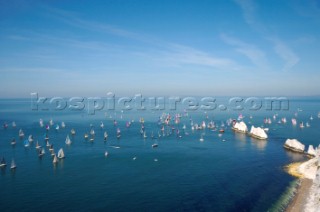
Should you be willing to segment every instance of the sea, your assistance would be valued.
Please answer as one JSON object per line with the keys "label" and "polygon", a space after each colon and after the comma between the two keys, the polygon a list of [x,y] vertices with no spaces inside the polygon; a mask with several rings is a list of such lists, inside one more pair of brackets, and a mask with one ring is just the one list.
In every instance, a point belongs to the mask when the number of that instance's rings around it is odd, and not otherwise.
{"label": "sea", "polygon": [[[0,211],[155,211],[283,211],[288,203],[298,180],[284,172],[284,167],[290,163],[307,160],[305,155],[289,151],[283,148],[286,139],[294,137],[306,145],[317,147],[320,143],[320,120],[318,116],[320,109],[320,97],[288,97],[290,107],[285,110],[268,110],[263,107],[258,110],[245,109],[241,111],[227,108],[211,110],[190,110],[183,108],[156,110],[118,109],[97,111],[90,115],[87,110],[75,110],[33,109],[29,99],[0,99],[0,156],[5,158],[8,166],[0,169]],[[268,129],[268,140],[258,140],[243,134],[234,132],[226,121],[237,119],[240,113],[249,129],[253,125]],[[55,153],[62,147],[66,156],[55,165],[45,142],[45,135],[49,135],[49,143],[53,145]],[[191,130],[191,124],[201,124],[203,120],[207,125],[211,120],[218,127],[213,129]],[[37,141],[45,150],[45,154],[40,158],[35,147]],[[95,132],[94,141],[84,138],[84,133],[89,133],[92,128]],[[168,125],[162,123],[159,117],[168,117],[169,113],[172,119]],[[31,134],[35,140],[26,148],[24,142]],[[18,167],[14,170],[9,169],[12,158]],[[309,123],[309,127],[299,128],[299,122]],[[65,145],[67,135],[72,140],[72,145]],[[264,118],[271,118],[272,124],[264,124]],[[146,135],[146,139],[141,133],[142,121]],[[24,138],[19,138],[19,129],[24,131]],[[295,127],[291,122],[292,117],[298,119]],[[117,138],[117,128],[121,129],[121,138]],[[218,133],[223,124],[226,132]],[[40,128],[39,119],[43,120],[44,126]],[[104,140],[104,131],[108,132],[108,138]],[[66,128],[61,128],[61,122],[65,122]],[[11,145],[12,139],[16,139],[16,145]],[[286,123],[280,122],[283,117],[287,119]],[[227,101],[228,97],[222,98],[218,101]],[[71,129],[75,130],[76,134],[71,136]],[[179,123],[173,121],[179,115]],[[161,129],[164,124],[166,130],[162,133]],[[16,122],[16,127],[12,127],[12,122]],[[51,119],[54,125],[49,125]],[[1,126],[7,122],[7,127]],[[47,124],[51,129],[46,129]],[[55,129],[58,124],[59,130]]]}

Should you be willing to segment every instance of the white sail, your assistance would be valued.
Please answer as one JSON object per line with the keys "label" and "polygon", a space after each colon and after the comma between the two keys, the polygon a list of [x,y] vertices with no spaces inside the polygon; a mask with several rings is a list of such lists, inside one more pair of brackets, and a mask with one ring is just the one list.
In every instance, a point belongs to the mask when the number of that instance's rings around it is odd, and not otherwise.
{"label": "white sail", "polygon": [[30,134],[28,138],[29,142],[33,142],[33,136],[31,135]]}
{"label": "white sail", "polygon": [[65,158],[65,155],[63,149],[61,148],[58,152],[58,158]]}
{"label": "white sail", "polygon": [[3,156],[0,162],[0,167],[5,167],[6,166],[6,162],[4,157]]}
{"label": "white sail", "polygon": [[74,129],[72,129],[71,132],[72,135],[75,135],[76,133]]}
{"label": "white sail", "polygon": [[63,121],[61,124],[62,129],[63,128],[65,128],[65,123]]}
{"label": "white sail", "polygon": [[24,146],[27,147],[29,147],[30,144],[28,140],[25,140],[24,142]]}
{"label": "white sail", "polygon": [[205,121],[203,121],[201,127],[202,125],[203,130],[204,129],[206,128],[206,124]]}
{"label": "white sail", "polygon": [[90,133],[91,135],[95,135],[95,133],[94,129],[91,129]]}
{"label": "white sail", "polygon": [[54,155],[53,162],[54,164],[58,163],[58,160],[56,155]]}
{"label": "white sail", "polygon": [[44,126],[43,121],[44,120],[40,119],[39,122],[40,127],[43,127]]}
{"label": "white sail", "polygon": [[19,131],[19,137],[23,137],[24,135],[24,133],[21,128]]}
{"label": "white sail", "polygon": [[11,167],[9,168],[14,169],[16,168],[16,164],[13,158],[11,162]]}
{"label": "white sail", "polygon": [[37,140],[36,147],[34,148],[38,149],[41,148],[41,147],[38,142]]}
{"label": "white sail", "polygon": [[70,145],[72,143],[69,137],[69,135],[67,135],[65,143],[68,145]]}

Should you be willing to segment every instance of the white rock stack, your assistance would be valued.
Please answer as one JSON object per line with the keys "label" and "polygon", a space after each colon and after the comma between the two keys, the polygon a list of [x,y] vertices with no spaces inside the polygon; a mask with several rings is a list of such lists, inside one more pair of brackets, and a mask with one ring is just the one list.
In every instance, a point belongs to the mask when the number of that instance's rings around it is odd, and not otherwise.
{"label": "white rock stack", "polygon": [[253,126],[252,125],[249,135],[255,138],[263,140],[268,138],[268,137],[266,133],[262,128],[258,127],[257,128]]}
{"label": "white rock stack", "polygon": [[313,146],[314,145],[309,145],[307,153],[309,156],[315,157],[316,155],[316,151]]}
{"label": "white rock stack", "polygon": [[284,147],[291,150],[297,152],[299,152],[303,153],[305,148],[305,145],[300,142],[296,139],[287,139],[284,145]]}
{"label": "white rock stack", "polygon": [[233,127],[233,131],[234,130],[238,132],[244,133],[248,132],[248,129],[246,124],[242,121],[240,122],[236,122]]}

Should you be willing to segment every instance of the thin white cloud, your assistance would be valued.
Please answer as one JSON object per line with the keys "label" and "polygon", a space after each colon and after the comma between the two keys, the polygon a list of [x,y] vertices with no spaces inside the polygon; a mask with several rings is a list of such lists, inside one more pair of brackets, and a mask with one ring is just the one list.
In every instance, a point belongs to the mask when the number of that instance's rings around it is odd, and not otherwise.
{"label": "thin white cloud", "polygon": [[30,68],[7,68],[1,69],[1,72],[4,73],[14,73],[19,74],[23,73],[30,74],[50,74],[48,73],[55,74],[62,74],[66,73],[66,70],[62,69],[53,68],[41,67],[34,67]]}
{"label": "thin white cloud", "polygon": [[264,52],[255,46],[251,44],[247,43],[235,38],[228,36],[225,34],[221,34],[220,36],[223,41],[228,44],[236,47],[235,50],[240,53],[244,55],[254,64],[261,70],[267,70],[268,68],[268,62]]}
{"label": "thin white cloud", "polygon": [[320,23],[320,8],[319,1],[317,0],[297,0],[293,1],[292,4],[291,4],[295,10],[300,16],[307,17],[309,18],[310,16],[315,21],[318,23]]}
{"label": "thin white cloud", "polygon": [[265,26],[260,23],[257,19],[256,10],[256,6],[252,0],[233,0],[241,7],[243,14],[244,18],[247,24],[249,25],[256,30],[260,32],[265,32],[266,30]]}
{"label": "thin white cloud", "polygon": [[[108,24],[81,19],[79,14],[62,10],[58,10],[54,8],[45,8],[50,11],[51,11],[50,16],[74,27],[89,31],[98,31],[101,33],[109,34],[135,41],[131,44],[136,47],[131,48],[127,45],[123,46],[119,44],[108,43],[105,41],[83,39],[80,37],[71,35],[63,37],[56,36],[56,32],[52,35],[45,33],[30,33],[29,37],[35,42],[50,43],[55,45],[89,49],[94,51],[107,54],[111,52],[121,56],[130,54],[145,57],[151,57],[153,61],[158,62],[158,65],[163,66],[164,60],[168,65],[179,66],[187,65],[189,64],[209,67],[221,71],[233,71],[241,69],[239,65],[231,59],[222,57],[187,46],[168,42],[149,36],[128,31]],[[140,45],[142,43],[145,45]]]}
{"label": "thin white cloud", "polygon": [[278,39],[272,39],[272,41],[274,44],[274,49],[277,54],[285,61],[285,64],[283,68],[283,71],[288,71],[300,61],[300,58],[287,46],[280,40]]}
{"label": "thin white cloud", "polygon": [[9,39],[19,41],[24,41],[29,40],[28,37],[23,36],[19,35],[10,35],[6,37]]}
{"label": "thin white cloud", "polygon": [[[256,6],[252,0],[235,0],[236,3],[241,7],[243,14],[246,23],[263,36],[267,40],[272,43],[275,53],[283,60],[284,64],[282,68],[283,71],[287,71],[294,67],[300,60],[300,59],[297,54],[294,53],[294,52],[286,43],[276,36],[270,36],[269,30],[259,21],[258,21],[256,13]],[[250,54],[253,52],[249,52]]]}
{"label": "thin white cloud", "polygon": [[207,53],[190,47],[181,45],[179,45],[173,44],[169,46],[168,50],[164,52],[165,53],[161,56],[171,62],[171,64],[182,65],[190,64],[197,65],[206,66],[215,68],[219,70],[230,70],[230,71],[234,70],[237,66],[237,65],[234,61],[227,58],[223,58],[215,56],[212,55]]}
{"label": "thin white cloud", "polygon": [[81,19],[81,14],[76,13],[71,11],[68,11],[50,7],[45,7],[45,11],[46,10],[51,12],[47,15],[59,20],[63,22],[68,25],[84,29],[91,31],[102,32],[100,33],[110,34],[116,36],[130,39],[137,40],[141,42],[151,42],[160,41],[155,38],[130,31],[123,29],[113,25],[92,21],[82,18]]}

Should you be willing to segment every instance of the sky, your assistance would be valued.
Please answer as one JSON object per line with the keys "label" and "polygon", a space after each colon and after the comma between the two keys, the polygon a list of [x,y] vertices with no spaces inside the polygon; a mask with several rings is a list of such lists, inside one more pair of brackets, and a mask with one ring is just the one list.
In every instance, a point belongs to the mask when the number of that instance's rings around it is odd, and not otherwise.
{"label": "sky", "polygon": [[141,94],[147,96],[298,96],[320,95],[320,1],[314,0],[196,0],[140,0],[70,1],[0,0],[0,98],[29,98],[31,93],[35,92],[42,96],[80,96],[84,97],[95,96],[106,96],[108,92],[113,92],[117,96]]}

